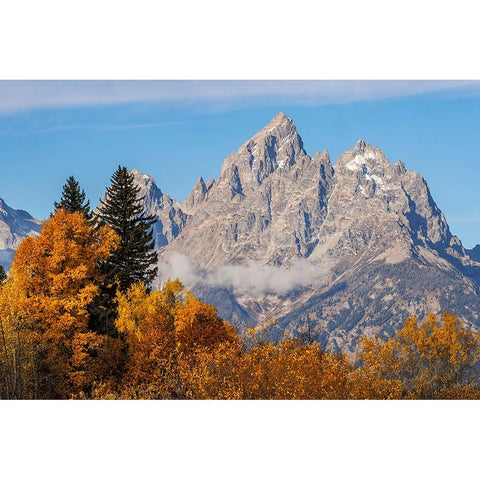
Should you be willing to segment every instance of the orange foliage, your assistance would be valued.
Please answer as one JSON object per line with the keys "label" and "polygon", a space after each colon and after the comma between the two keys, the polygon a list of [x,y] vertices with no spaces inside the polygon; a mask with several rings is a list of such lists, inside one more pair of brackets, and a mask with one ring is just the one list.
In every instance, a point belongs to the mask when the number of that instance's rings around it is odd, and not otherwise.
{"label": "orange foliage", "polygon": [[394,338],[387,340],[376,338],[364,339],[360,357],[361,365],[357,366],[345,355],[324,351],[316,341],[304,344],[299,340],[285,339],[276,344],[268,340],[262,328],[250,329],[248,339],[241,339],[230,325],[218,318],[215,307],[201,302],[189,292],[184,292],[180,282],[167,282],[163,290],[147,294],[143,285],[137,285],[124,296],[119,296],[119,316],[116,327],[124,333],[129,350],[128,370],[123,380],[124,388],[115,394],[121,398],[257,399],[339,399],[358,398],[387,399],[410,398],[479,398],[480,394],[472,376],[479,354],[479,337],[469,329],[463,327],[457,317],[444,313],[441,323],[431,314],[420,326],[416,319],[410,319]]}
{"label": "orange foliage", "polygon": [[0,288],[0,393],[3,398],[273,399],[335,399],[480,398],[476,369],[480,356],[480,335],[465,327],[457,317],[445,312],[440,319],[430,313],[422,323],[412,316],[390,340],[376,337],[362,339],[361,351],[356,362],[342,354],[327,352],[315,341],[303,343],[298,339],[284,339],[276,344],[269,339],[269,328],[274,321],[247,330],[247,338],[241,338],[232,326],[217,316],[217,308],[198,299],[177,280],[167,282],[162,289],[148,292],[143,284],[135,284],[125,293],[117,293],[118,308],[115,326],[118,338],[100,334],[89,328],[89,307],[95,299],[102,279],[98,266],[115,247],[119,239],[108,227],[94,228],[79,214],[60,211],[46,222],[41,235],[24,241],[18,249],[9,279]]}
{"label": "orange foliage", "polygon": [[150,294],[146,293],[145,287],[141,284],[132,286],[126,294],[118,293],[118,317],[116,323],[117,330],[123,335],[128,346],[128,359],[126,367],[126,376],[124,380],[124,391],[135,398],[172,398],[175,385],[173,371],[173,365],[176,346],[174,334],[174,322],[171,309],[176,304],[175,293],[175,285],[168,284],[163,291],[154,291]]}
{"label": "orange foliage", "polygon": [[33,354],[34,344],[34,337],[28,327],[28,320],[27,313],[21,304],[25,294],[18,289],[11,276],[0,288],[0,332],[1,336],[0,359],[0,390],[1,398],[13,399],[18,398],[31,398],[35,387],[35,367]]}
{"label": "orange foliage", "polygon": [[184,292],[182,284],[178,280],[167,282],[162,290],[147,294],[143,284],[133,285],[126,294],[118,293],[118,316],[115,327],[123,336],[128,346],[128,358],[123,390],[120,396],[138,398],[182,398],[186,395],[185,376],[189,376],[195,365],[195,356],[200,350],[209,351],[225,343],[237,341],[237,337],[233,327],[217,317],[216,308],[198,300],[189,292]]}
{"label": "orange foliage", "polygon": [[325,353],[317,343],[303,345],[296,340],[287,339],[277,345],[270,342],[263,342],[248,349],[232,368],[234,372],[233,377],[243,399],[303,399],[344,398],[347,393],[345,389],[349,371],[348,364],[342,356],[330,353]]}
{"label": "orange foliage", "polygon": [[462,391],[474,381],[474,369],[480,357],[480,335],[468,328],[464,327],[458,317],[445,311],[440,321],[434,314],[428,314],[424,321],[420,324],[415,316],[406,321],[403,328],[396,333],[395,337],[389,339],[371,338],[364,339],[361,359],[363,366],[357,370],[357,385],[365,385],[356,394],[361,398],[442,398],[451,393]]}
{"label": "orange foliage", "polygon": [[187,353],[200,347],[213,348],[222,343],[227,342],[233,342],[237,341],[237,334],[232,326],[217,316],[217,310],[215,306],[203,302],[197,299],[191,294],[187,294],[186,301],[176,307],[174,312],[175,336],[180,353]]}
{"label": "orange foliage", "polygon": [[218,318],[216,308],[197,299],[189,292],[184,292],[180,283],[167,282],[163,290],[147,294],[143,285],[137,285],[118,297],[119,311],[116,327],[125,337],[129,353],[126,374],[123,380],[124,388],[117,394],[121,398],[257,399],[264,398],[277,399],[300,398],[346,398],[348,394],[348,384],[351,367],[345,356],[324,352],[317,343],[303,345],[295,340],[284,340],[278,345],[266,341],[260,331],[246,342],[240,339],[231,325]]}
{"label": "orange foliage", "polygon": [[36,368],[35,377],[35,396],[51,398],[65,398],[82,394],[89,384],[104,373],[102,362],[111,363],[111,351],[105,347],[115,340],[98,337],[88,329],[88,307],[98,293],[97,283],[101,279],[97,265],[107,257],[117,244],[118,238],[109,227],[94,228],[80,213],[70,213],[60,210],[51,218],[45,222],[40,237],[25,239],[17,250],[12,267],[13,287],[19,296],[17,304],[25,320],[25,335],[33,338],[34,349],[31,353]]}

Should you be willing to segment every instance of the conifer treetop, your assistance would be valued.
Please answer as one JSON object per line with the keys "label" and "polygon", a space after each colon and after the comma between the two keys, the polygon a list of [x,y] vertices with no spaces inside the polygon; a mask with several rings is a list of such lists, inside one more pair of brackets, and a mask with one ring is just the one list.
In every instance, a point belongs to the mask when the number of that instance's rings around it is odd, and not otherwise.
{"label": "conifer treetop", "polygon": [[84,190],[80,188],[80,186],[73,176],[69,176],[63,188],[60,202],[54,202],[55,213],[56,212],[61,209],[71,213],[76,212],[82,213],[87,218],[91,218],[90,204],[89,200],[86,200],[86,196]]}
{"label": "conifer treetop", "polygon": [[153,237],[152,225],[156,222],[156,218],[145,214],[143,203],[144,197],[139,197],[140,187],[135,183],[133,174],[125,167],[119,166],[112,176],[110,185],[98,208],[98,216],[101,221],[109,225],[120,237],[120,243],[117,249],[112,254],[106,263],[106,274],[112,282],[118,282],[120,290],[125,292],[132,284],[142,282],[149,286],[157,274],[158,255],[154,250],[155,244]]}

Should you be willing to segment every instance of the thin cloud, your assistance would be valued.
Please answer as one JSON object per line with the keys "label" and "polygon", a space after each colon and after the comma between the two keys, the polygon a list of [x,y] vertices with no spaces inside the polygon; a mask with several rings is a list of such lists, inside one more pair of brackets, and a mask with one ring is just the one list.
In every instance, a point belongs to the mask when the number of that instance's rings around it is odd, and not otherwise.
{"label": "thin cloud", "polygon": [[341,80],[337,81],[329,80],[268,80],[234,81],[222,80],[202,81],[182,80],[134,81],[130,80],[92,81],[68,81],[64,80],[40,81],[23,81],[5,80],[0,82],[0,113],[11,113],[29,109],[120,104],[145,102],[152,103],[183,102],[218,102],[226,108],[233,108],[253,102],[258,105],[280,102],[303,105],[316,105],[391,98],[430,93],[438,93],[480,95],[480,81],[447,81],[429,80],[417,81],[401,80],[397,81],[383,80]]}

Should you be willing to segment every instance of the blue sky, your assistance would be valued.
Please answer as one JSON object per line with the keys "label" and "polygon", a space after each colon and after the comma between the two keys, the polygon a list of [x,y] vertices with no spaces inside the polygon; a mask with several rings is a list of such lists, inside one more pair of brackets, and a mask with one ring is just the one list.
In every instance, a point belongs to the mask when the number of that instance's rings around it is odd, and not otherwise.
{"label": "blue sky", "polygon": [[478,147],[480,119],[480,84],[475,82],[411,81],[200,81],[138,81],[86,82],[58,81],[0,81],[0,195],[10,206],[27,210],[37,218],[46,218],[59,196],[66,177],[73,174],[80,182],[94,206],[102,195],[112,173],[119,164],[139,169],[154,176],[160,188],[180,200],[184,199],[200,174],[206,179],[218,176],[224,158],[265,125],[278,111],[283,111],[294,120],[309,154],[328,149],[333,161],[360,138],[381,148],[392,162],[402,159],[407,167],[424,175],[430,187],[433,197],[446,216],[452,231],[469,248],[480,242],[480,175]]}

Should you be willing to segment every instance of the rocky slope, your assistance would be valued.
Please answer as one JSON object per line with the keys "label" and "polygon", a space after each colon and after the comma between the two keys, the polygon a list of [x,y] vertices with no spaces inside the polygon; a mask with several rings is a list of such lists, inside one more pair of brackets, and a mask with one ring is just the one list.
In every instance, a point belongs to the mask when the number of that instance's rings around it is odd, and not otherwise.
{"label": "rocky slope", "polygon": [[41,222],[33,217],[25,211],[12,209],[0,198],[0,263],[8,270],[10,267],[14,252],[18,246],[25,237],[38,235],[41,229]]}
{"label": "rocky slope", "polygon": [[195,196],[195,209],[188,227],[166,251],[174,250],[185,253],[194,264],[208,268],[233,264],[243,264],[253,261],[266,265],[289,266],[297,259],[310,256],[317,242],[317,233],[326,215],[327,198],[331,191],[333,171],[327,151],[312,158],[304,151],[302,141],[292,121],[280,113],[260,132],[240,147],[239,151],[228,156],[223,165],[217,182],[210,182],[210,188],[199,189],[199,181],[185,203]]}
{"label": "rocky slope", "polygon": [[473,324],[479,324],[478,313],[480,305],[480,264],[474,251],[466,252],[458,238],[452,236],[445,218],[432,199],[426,182],[418,173],[407,170],[402,162],[391,164],[379,148],[371,146],[361,140],[332,164],[326,150],[311,157],[305,152],[301,138],[291,119],[280,113],[268,125],[226,158],[217,181],[199,179],[187,199],[181,204],[172,200],[155,186],[150,176],[134,173],[147,194],[147,210],[157,215],[159,220],[156,230],[157,244],[160,249],[160,280],[177,275],[203,298],[216,304],[221,314],[240,325],[257,322],[268,316],[278,317],[277,336],[284,333],[299,334],[306,324],[313,325],[328,347],[349,350],[355,349],[355,341],[363,333],[376,332],[391,334],[408,315],[451,309]]}
{"label": "rocky slope", "polygon": [[154,180],[151,176],[134,169],[132,171],[136,185],[140,187],[139,196],[144,198],[144,206],[146,214],[155,216],[157,220],[153,227],[155,240],[157,248],[164,247],[174,240],[185,225],[188,217],[181,209],[181,204],[177,201],[172,199],[168,194],[164,194],[156,184]]}

